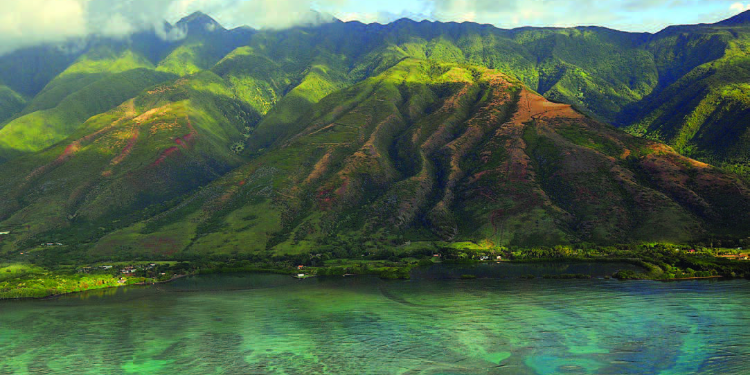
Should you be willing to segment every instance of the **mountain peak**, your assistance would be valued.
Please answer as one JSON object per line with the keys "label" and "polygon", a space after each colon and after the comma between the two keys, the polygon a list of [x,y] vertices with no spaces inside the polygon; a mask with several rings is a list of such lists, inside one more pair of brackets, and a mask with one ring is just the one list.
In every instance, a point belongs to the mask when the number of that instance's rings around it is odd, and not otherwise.
{"label": "mountain peak", "polygon": [[208,15],[200,11],[196,11],[177,22],[176,26],[187,29],[188,33],[199,33],[212,32],[218,30],[225,30],[221,24]]}
{"label": "mountain peak", "polygon": [[738,14],[730,18],[723,21],[717,23],[717,25],[736,25],[750,23],[750,10],[749,10]]}

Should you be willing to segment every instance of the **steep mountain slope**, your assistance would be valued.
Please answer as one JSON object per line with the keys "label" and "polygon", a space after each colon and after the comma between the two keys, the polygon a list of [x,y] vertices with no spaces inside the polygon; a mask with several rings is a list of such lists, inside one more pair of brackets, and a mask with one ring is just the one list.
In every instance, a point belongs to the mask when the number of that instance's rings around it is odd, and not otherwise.
{"label": "steep mountain slope", "polygon": [[253,34],[254,30],[242,28],[230,31],[225,29],[217,22],[210,17],[200,12],[196,12],[178,22],[175,27],[186,34],[186,38],[163,59],[158,64],[158,70],[183,76],[209,69],[230,52],[241,45]]}
{"label": "steep mountain slope", "polygon": [[26,103],[26,99],[10,88],[4,85],[0,84],[0,128],[2,128],[2,123],[6,120],[22,110]]}
{"label": "steep mountain slope", "polygon": [[[387,25],[334,22],[318,26],[275,30],[226,29],[200,12],[174,25],[186,38],[169,42],[144,32],[127,41],[91,40],[59,74],[23,85],[9,80],[7,90],[9,119],[0,128],[0,221],[0,228],[23,228],[0,240],[0,251],[26,250],[44,242],[65,242],[68,256],[113,257],[186,256],[191,254],[257,252],[269,255],[325,249],[348,249],[356,254],[418,241],[482,241],[499,245],[551,245],[586,242],[605,244],[659,240],[683,242],[705,238],[745,236],[750,229],[750,189],[734,176],[674,152],[743,165],[750,155],[747,110],[747,40],[750,30],[741,19],[723,24],[673,27],[655,35],[626,33],[600,28],[502,30],[487,25],[401,21]],[[671,147],[625,134],[604,122],[612,122],[644,137],[667,141]]]}
{"label": "steep mountain slope", "polygon": [[242,159],[231,151],[229,145],[241,140],[243,117],[250,108],[232,98],[230,92],[221,79],[210,73],[203,73],[194,77],[155,87],[109,112],[91,118],[62,143],[43,151],[12,160],[0,168],[0,219],[8,225],[24,227],[25,233],[6,246],[14,249],[35,244],[40,233],[54,233],[59,237],[75,236],[77,245],[96,240],[110,226],[122,225],[144,218],[138,215],[155,214],[170,200],[205,184],[240,165]]}
{"label": "steep mountain slope", "polygon": [[685,27],[673,30],[665,30],[658,43],[653,43],[653,49],[663,49],[659,60],[671,63],[673,67],[667,67],[674,82],[667,81],[647,99],[620,114],[621,121],[633,134],[644,135],[667,142],[683,154],[715,161],[750,161],[749,92],[747,83],[750,76],[750,61],[746,55],[750,46],[750,26],[743,24],[722,24],[696,27]]}
{"label": "steep mountain slope", "polygon": [[[11,158],[18,155],[43,149],[60,141],[70,135],[89,117],[108,110],[135,96],[145,88],[174,77],[173,75],[135,66],[134,68],[120,73],[110,73],[104,74],[90,73],[94,76],[91,83],[87,73],[86,77],[67,81],[63,74],[59,80],[66,82],[58,84],[57,79],[50,84],[52,86],[49,91],[44,91],[29,104],[29,113],[13,120],[0,129],[0,158]],[[76,90],[82,80],[84,85]]]}
{"label": "steep mountain slope", "polygon": [[[738,235],[750,229],[750,189],[739,180],[712,167],[680,156],[668,147],[630,136],[581,114],[566,105],[551,103],[503,73],[483,68],[407,59],[378,75],[325,97],[298,117],[297,130],[271,138],[265,150],[246,150],[245,161],[228,152],[231,143],[240,137],[252,107],[233,97],[232,88],[210,72],[152,90],[116,111],[92,119],[76,136],[48,151],[12,161],[0,169],[0,196],[4,197],[1,227],[25,227],[26,231],[4,242],[6,252],[50,241],[67,243],[71,252],[89,257],[186,256],[190,254],[259,252],[267,255],[344,248],[355,253],[396,246],[415,240],[485,241],[500,245],[550,245],[577,242],[615,243],[648,240],[688,241],[710,235]],[[265,118],[258,128],[285,124],[271,113]]]}
{"label": "steep mountain slope", "polygon": [[[94,40],[60,49],[48,47],[25,50],[0,58],[0,77],[10,88],[32,101],[23,114],[54,108],[62,99],[101,78],[92,73],[53,78],[70,64],[66,59],[90,55],[96,60],[97,50],[111,49],[115,54],[130,53],[140,66],[155,66],[157,70],[184,76],[210,69],[230,83],[236,95],[253,106],[260,118],[291,92],[287,102],[298,101],[289,107],[302,108],[337,90],[378,74],[404,58],[415,58],[480,66],[499,70],[518,79],[550,100],[569,104],[590,116],[628,129],[633,133],[665,141],[682,153],[719,163],[747,161],[748,153],[745,98],[747,39],[750,33],[745,14],[715,25],[675,26],[656,34],[629,33],[595,27],[498,29],[492,26],[467,23],[416,22],[405,19],[387,25],[334,22],[313,27],[257,31],[246,28],[227,30],[205,14],[198,12],[173,25],[165,24],[165,30],[175,33],[170,40],[162,40],[153,32],[138,33],[128,41]],[[33,68],[41,73],[31,76]],[[251,147],[263,148],[261,143]]]}
{"label": "steep mountain slope", "polygon": [[69,45],[32,47],[19,50],[0,56],[0,81],[21,95],[31,98],[44,88],[49,82],[62,72],[84,52],[75,42]]}

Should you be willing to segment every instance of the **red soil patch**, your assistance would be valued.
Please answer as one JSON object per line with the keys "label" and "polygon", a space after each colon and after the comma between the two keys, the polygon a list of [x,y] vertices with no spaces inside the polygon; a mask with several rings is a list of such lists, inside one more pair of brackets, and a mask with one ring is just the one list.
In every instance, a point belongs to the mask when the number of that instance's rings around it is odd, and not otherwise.
{"label": "red soil patch", "polygon": [[139,129],[134,127],[132,136],[128,142],[119,155],[114,158],[110,163],[110,165],[114,166],[118,164],[124,160],[130,153],[137,142],[139,134]]}
{"label": "red soil patch", "polygon": [[346,176],[345,178],[344,176],[342,185],[337,189],[336,188],[335,194],[340,197],[344,195],[349,184],[349,180]]}
{"label": "red soil patch", "polygon": [[124,110],[124,114],[118,119],[114,121],[109,125],[95,132],[85,136],[80,139],[75,141],[68,145],[62,153],[52,162],[37,168],[28,175],[24,180],[28,181],[41,175],[48,172],[50,170],[58,167],[63,164],[71,158],[82,148],[82,144],[90,142],[119,125],[123,121],[133,117],[135,113],[133,100],[130,100],[120,107]]}
{"label": "red soil patch", "polygon": [[561,118],[567,118],[578,119],[584,117],[577,112],[569,105],[550,102],[545,98],[537,94],[531,92],[523,87],[518,104],[518,110],[516,114],[513,118],[513,123],[521,124],[533,120],[545,120]]}
{"label": "red soil patch", "polygon": [[151,117],[158,115],[164,114],[170,109],[168,104],[161,107],[155,108],[147,111],[132,120],[137,124],[140,125],[151,119]]}
{"label": "red soil patch", "polygon": [[191,132],[181,137],[175,138],[175,143],[179,145],[184,148],[191,146],[196,139],[198,135],[197,131],[192,125],[188,116],[187,119],[187,125],[190,131]]}
{"label": "red soil patch", "polygon": [[75,153],[79,151],[81,147],[79,141],[75,141],[67,146],[61,154],[53,161],[49,163],[39,167],[32,171],[29,175],[25,177],[25,180],[28,181],[41,175],[48,172],[50,170],[60,166],[70,159]]}
{"label": "red soil patch", "polygon": [[179,147],[173,146],[163,151],[160,155],[151,165],[152,167],[157,166],[164,162],[170,155],[178,151],[179,151]]}

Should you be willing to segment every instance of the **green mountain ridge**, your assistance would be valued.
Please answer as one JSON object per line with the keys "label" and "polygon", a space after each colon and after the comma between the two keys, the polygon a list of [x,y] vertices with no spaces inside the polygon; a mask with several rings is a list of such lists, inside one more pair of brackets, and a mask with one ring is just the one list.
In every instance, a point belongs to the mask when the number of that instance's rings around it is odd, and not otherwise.
{"label": "green mountain ridge", "polygon": [[[746,115],[745,39],[750,29],[744,22],[672,27],[656,34],[636,34],[595,27],[498,29],[489,25],[403,21],[386,25],[338,22],[280,30],[225,29],[205,14],[195,13],[173,26],[187,33],[183,40],[168,42],[145,32],[123,42],[92,41],[68,65],[52,61],[58,72],[37,90],[14,81],[0,94],[23,99],[7,106],[5,123],[0,126],[0,228],[24,228],[0,241],[0,252],[26,251],[45,241],[65,243],[70,255],[95,258],[176,257],[222,253],[287,254],[344,247],[358,253],[416,242],[467,241],[512,246],[658,241],[691,242],[711,237],[744,238],[750,229],[750,192],[746,181],[684,155],[742,168],[750,154]],[[27,74],[11,64],[18,55],[0,56],[0,65]],[[643,138],[630,136],[605,122],[619,126]]]}
{"label": "green mountain ridge", "polygon": [[[670,27],[656,34],[622,32],[599,27],[499,29],[489,25],[402,20],[387,25],[335,22],[313,27],[301,27],[277,31],[257,31],[245,28],[226,30],[205,14],[197,13],[177,23],[177,28],[189,29],[187,39],[164,45],[157,43],[158,38],[141,35],[133,38],[130,45],[149,59],[160,70],[184,76],[211,69],[239,48],[249,55],[268,60],[280,66],[276,76],[294,76],[311,67],[310,56],[315,53],[337,55],[349,65],[341,72],[348,75],[347,85],[371,75],[361,66],[365,60],[415,58],[483,66],[505,72],[551,100],[570,104],[590,115],[638,134],[662,140],[689,155],[718,163],[729,160],[746,160],[747,146],[746,125],[732,131],[723,127],[742,118],[743,106],[734,94],[728,99],[722,93],[742,83],[746,39],[750,28],[741,15],[721,23]],[[244,90],[266,90],[264,101],[277,100],[281,94],[251,85]],[[701,133],[733,134],[718,141],[697,135]],[[698,90],[700,98],[673,98],[675,92],[686,94]],[[716,106],[718,94],[731,102]],[[4,74],[11,76],[18,67],[8,66]],[[715,114],[710,121],[698,112]],[[28,92],[11,85],[14,90],[28,96]],[[0,58],[0,65],[7,66],[7,58]],[[288,84],[273,83],[284,90]],[[740,85],[740,98],[744,88]]]}
{"label": "green mountain ridge", "polygon": [[[377,75],[323,97],[294,120],[294,130],[276,133],[263,150],[232,150],[231,145],[256,134],[241,126],[257,120],[255,109],[235,96],[230,84],[209,71],[152,88],[113,111],[92,118],[70,138],[49,150],[10,161],[0,170],[1,226],[26,228],[2,244],[3,251],[18,251],[51,241],[69,245],[67,251],[93,259],[140,257],[181,257],[211,254],[247,253],[277,255],[346,248],[355,253],[395,247],[411,241],[469,241],[503,245],[548,245],[587,242],[608,244],[635,241],[693,241],[708,235],[741,236],[750,228],[750,189],[741,181],[710,166],[682,157],[664,145],[636,138],[580,114],[567,105],[549,102],[510,76],[484,68],[408,58]],[[260,121],[256,129],[286,127],[283,100]]]}
{"label": "green mountain ridge", "polygon": [[5,85],[0,84],[0,124],[1,124],[10,117],[19,112],[26,106],[26,99],[22,96]]}

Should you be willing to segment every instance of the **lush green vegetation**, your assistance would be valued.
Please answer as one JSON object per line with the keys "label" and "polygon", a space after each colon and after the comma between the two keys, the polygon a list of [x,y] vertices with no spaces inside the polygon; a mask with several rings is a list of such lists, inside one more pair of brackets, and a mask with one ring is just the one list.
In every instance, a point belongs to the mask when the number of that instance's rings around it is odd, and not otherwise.
{"label": "lush green vegetation", "polygon": [[0,124],[22,110],[26,103],[26,99],[8,87],[0,84]]}
{"label": "lush green vegetation", "polygon": [[[339,81],[331,74],[323,91],[307,91],[304,80],[294,89],[301,92],[291,100],[289,94],[262,118],[257,106],[238,95],[232,82],[210,70],[153,87],[114,110],[92,118],[65,141],[42,152],[8,162],[0,171],[0,190],[8,203],[0,206],[3,227],[20,228],[0,244],[5,252],[33,251],[43,258],[150,259],[155,253],[168,259],[211,254],[262,254],[268,256],[347,250],[342,259],[409,245],[413,241],[482,241],[499,246],[545,246],[561,244],[699,240],[709,234],[731,237],[746,233],[750,208],[750,194],[731,177],[683,157],[662,146],[632,137],[585,117],[564,105],[551,103],[500,72],[469,65],[437,63],[429,60],[407,59],[375,76],[326,96]],[[65,249],[38,247],[39,243],[62,243]],[[234,146],[239,143],[249,146],[243,150]]]}
{"label": "lush green vegetation", "polygon": [[[483,25],[400,21],[384,26],[350,22],[284,30],[223,30],[205,15],[196,14],[181,21],[189,32],[184,40],[167,42],[141,35],[128,42],[100,40],[75,53],[75,62],[50,61],[49,69],[57,71],[35,90],[2,76],[9,90],[29,97],[28,105],[0,130],[0,232],[12,232],[0,238],[0,252],[59,265],[66,259],[114,260],[203,258],[212,255],[272,257],[325,252],[349,259],[387,251],[406,252],[420,246],[433,251],[438,242],[468,241],[496,247],[567,246],[665,241],[683,243],[717,237],[737,240],[750,230],[750,188],[733,174],[748,175],[744,152],[745,26],[736,24],[672,28],[656,35],[626,33],[598,28],[502,30]],[[691,160],[658,143],[630,136],[600,121],[626,125],[641,137],[666,140],[679,152],[714,162],[721,170]],[[0,65],[26,76],[26,71],[13,63],[30,60],[15,54],[0,58]],[[382,264],[369,267],[375,273],[397,272]],[[710,148],[728,144],[720,153]]]}
{"label": "lush green vegetation", "polygon": [[[485,257],[492,259],[499,255],[505,261],[532,262],[567,262],[586,261],[609,262],[629,262],[643,267],[647,271],[640,273],[628,270],[611,275],[619,279],[648,279],[665,281],[682,279],[720,277],[729,278],[750,278],[750,260],[743,259],[749,252],[741,247],[727,248],[718,248],[702,246],[707,244],[680,245],[660,243],[637,245],[598,246],[586,243],[581,246],[566,246],[523,248],[484,248],[444,247],[440,250],[443,261],[477,261]],[[584,278],[585,275],[559,275],[552,278]]]}
{"label": "lush green vegetation", "polygon": [[333,23],[311,28],[295,28],[281,31],[239,29],[228,31],[204,14],[196,13],[179,22],[178,26],[189,31],[186,39],[170,43],[141,34],[128,44],[118,41],[98,41],[74,53],[62,53],[46,48],[22,51],[0,58],[1,78],[11,89],[33,99],[26,113],[52,108],[67,95],[93,81],[103,72],[120,72],[138,67],[150,67],[184,76],[211,69],[230,82],[236,95],[253,106],[261,114],[267,113],[286,96],[290,105],[274,114],[292,122],[291,111],[297,116],[306,110],[305,106],[336,90],[376,75],[407,57],[481,66],[500,70],[554,101],[568,103],[597,118],[629,128],[631,132],[663,140],[689,156],[725,160],[737,155],[746,161],[747,130],[745,118],[748,27],[743,21],[669,28],[654,35],[622,32],[594,27],[560,29],[532,28],[505,30],[470,23],[448,24],[401,20],[385,26],[351,23]]}
{"label": "lush green vegetation", "polygon": [[[260,255],[190,257],[180,261],[129,261],[89,263],[77,263],[74,259],[66,258],[67,264],[58,264],[51,258],[42,259],[43,265],[31,263],[0,263],[0,298],[38,298],[47,296],[128,285],[165,282],[184,275],[247,272],[266,272],[292,275],[321,276],[372,275],[387,279],[409,279],[411,269],[443,263],[470,263],[495,262],[498,256],[505,262],[543,262],[547,263],[596,262],[626,262],[641,266],[644,273],[625,269],[610,276],[622,280],[646,279],[668,281],[702,278],[750,278],[750,260],[744,260],[748,252],[737,248],[707,247],[703,244],[681,245],[658,243],[634,245],[601,246],[593,245],[522,248],[516,247],[490,247],[486,245],[470,243],[443,243],[421,244],[410,249],[395,249],[366,253],[357,259],[340,258],[350,253],[345,250],[331,252],[264,257]],[[581,274],[544,275],[545,279],[589,279],[591,275]],[[461,279],[475,279],[476,275],[464,274]],[[535,276],[522,276],[528,279]]]}
{"label": "lush green vegetation", "polygon": [[88,274],[45,269],[25,264],[11,264],[9,265],[0,265],[0,299],[7,298],[38,298],[87,290],[107,288],[140,282],[144,280],[131,278],[126,281],[122,280],[112,272],[106,273]]}
{"label": "lush green vegetation", "polygon": [[[143,89],[172,78],[174,76],[145,69],[135,69],[117,74],[107,75],[66,96],[54,108],[36,111],[12,120],[0,130],[0,155],[4,156],[41,150],[66,138],[75,132],[86,120],[95,115],[104,112],[121,104],[141,92]],[[37,101],[30,105],[47,106]],[[56,98],[45,98],[44,99],[56,100]]]}

